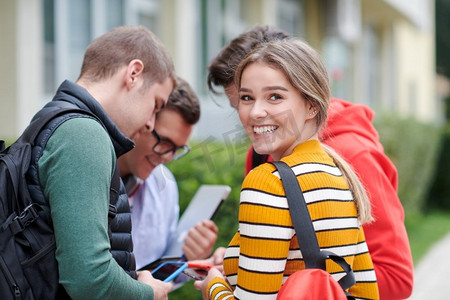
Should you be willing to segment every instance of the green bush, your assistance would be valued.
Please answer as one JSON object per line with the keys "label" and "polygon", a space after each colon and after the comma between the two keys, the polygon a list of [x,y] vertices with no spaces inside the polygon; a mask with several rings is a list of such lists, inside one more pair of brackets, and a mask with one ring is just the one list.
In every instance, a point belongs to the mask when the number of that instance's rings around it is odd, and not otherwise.
{"label": "green bush", "polygon": [[432,178],[436,169],[436,163],[440,142],[440,127],[433,125],[420,123],[416,120],[410,118],[402,119],[397,116],[388,114],[379,114],[374,123],[380,135],[380,139],[384,147],[386,153],[391,159],[397,168],[399,177],[398,184],[398,194],[400,199],[407,214],[411,213],[413,214],[422,213],[427,205],[427,195]]}
{"label": "green bush", "polygon": [[[241,186],[244,176],[244,167],[246,152],[249,146],[249,143],[241,143],[234,145],[226,143],[220,143],[211,138],[201,142],[191,143],[192,150],[187,156],[177,161],[172,162],[167,165],[175,175],[178,184],[180,197],[180,213],[182,213],[198,188],[202,184],[224,184],[229,185],[232,189],[228,197],[216,214],[214,220],[219,228],[219,234],[215,247],[226,247],[238,228],[238,211],[240,191]],[[194,289],[192,280],[170,294],[169,299],[201,299],[201,293]]]}
{"label": "green bush", "polygon": [[442,133],[442,140],[437,165],[437,169],[434,175],[428,196],[429,205],[428,208],[431,209],[437,209],[450,211],[450,177],[448,175],[450,168],[450,155],[448,154],[450,150],[450,123],[443,128]]}
{"label": "green bush", "polygon": [[222,246],[226,246],[236,231],[238,225],[237,221],[240,189],[244,176],[244,167],[246,152],[250,144],[245,143],[234,145],[223,143],[219,143],[211,138],[201,142],[191,143],[192,150],[187,156],[177,161],[171,162],[168,166],[175,175],[179,187],[180,199],[180,212],[183,212],[192,197],[201,184],[222,184],[229,185],[232,189],[227,199],[218,211],[214,219],[219,228],[219,233],[217,247]]}

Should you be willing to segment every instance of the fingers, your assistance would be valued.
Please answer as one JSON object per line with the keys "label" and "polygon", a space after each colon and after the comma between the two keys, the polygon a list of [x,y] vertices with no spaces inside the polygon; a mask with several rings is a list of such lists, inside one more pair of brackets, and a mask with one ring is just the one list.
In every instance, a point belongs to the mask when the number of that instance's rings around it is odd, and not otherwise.
{"label": "fingers", "polygon": [[214,245],[217,239],[218,227],[210,220],[205,220],[195,225],[192,229],[190,229],[186,238],[185,239],[185,243],[183,247],[183,251],[187,259],[190,260],[204,259],[208,257],[211,253]]}
{"label": "fingers", "polygon": [[211,220],[203,220],[203,221],[198,224],[200,224],[204,227],[209,229],[217,234],[218,232],[218,228],[215,223]]}
{"label": "fingers", "polygon": [[169,293],[172,291],[173,287],[173,283],[169,282],[163,282],[160,280],[155,279],[149,271],[138,271],[137,274],[138,277],[138,281],[146,284],[152,287],[154,296],[154,299],[160,299],[165,300],[169,298]]}
{"label": "fingers", "polygon": [[137,272],[138,280],[139,281],[152,287],[154,294],[154,299],[160,299],[164,300],[168,299],[168,294],[172,291],[173,287],[173,283],[170,282],[168,283],[158,280],[154,278],[153,277],[149,271],[139,271]]}
{"label": "fingers", "polygon": [[222,275],[225,276],[225,274],[224,270],[223,265],[220,265],[216,266],[216,267],[219,272],[221,272]]}
{"label": "fingers", "polygon": [[226,248],[224,247],[220,247],[216,249],[212,257],[213,259],[213,264],[217,266],[217,265],[221,265],[223,264],[223,260],[225,255]]}

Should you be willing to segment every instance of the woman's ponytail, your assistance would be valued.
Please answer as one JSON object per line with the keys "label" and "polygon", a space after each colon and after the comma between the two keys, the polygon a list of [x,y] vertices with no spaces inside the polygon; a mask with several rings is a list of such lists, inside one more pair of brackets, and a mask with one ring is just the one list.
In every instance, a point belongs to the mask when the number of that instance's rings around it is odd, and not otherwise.
{"label": "woman's ponytail", "polygon": [[329,146],[322,144],[322,146],[327,153],[333,160],[336,165],[343,173],[346,180],[353,195],[356,205],[358,213],[358,218],[361,223],[362,224],[370,222],[374,220],[371,214],[371,207],[370,200],[364,187],[359,178],[350,165],[338,154],[331,148]]}

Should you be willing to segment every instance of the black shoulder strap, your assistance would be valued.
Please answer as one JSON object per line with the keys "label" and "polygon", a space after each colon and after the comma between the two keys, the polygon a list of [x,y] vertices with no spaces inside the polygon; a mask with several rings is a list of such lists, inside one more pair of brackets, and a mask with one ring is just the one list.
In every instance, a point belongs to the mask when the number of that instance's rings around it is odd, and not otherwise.
{"label": "black shoulder strap", "polygon": [[[342,267],[346,274],[338,282],[344,291],[355,284],[355,280],[353,271],[345,259],[329,251],[320,250],[317,238],[307,206],[303,194],[296,176],[290,167],[285,163],[281,161],[271,162],[278,170],[287,197],[290,214],[298,240],[299,246],[303,256],[306,268],[318,268],[326,271],[325,259],[329,258]],[[347,292],[348,299],[353,299]]]}
{"label": "black shoulder strap", "polygon": [[88,115],[92,116],[96,119],[98,119],[96,116],[89,112],[78,108],[70,107],[65,108],[55,108],[50,110],[44,114],[40,114],[39,118],[34,118],[17,141],[29,142],[33,144],[36,137],[39,133],[49,121],[55,118],[64,114],[71,113],[79,113]]}
{"label": "black shoulder strap", "polygon": [[[77,113],[87,115],[95,119],[105,128],[105,127],[98,117],[89,111],[79,108],[75,105],[69,102],[63,101],[51,101],[40,110],[32,120],[29,126],[25,130],[23,134],[19,137],[18,141],[28,142],[33,145],[36,137],[49,121],[59,116],[69,113]],[[108,215],[111,220],[116,216],[116,204],[118,199],[120,188],[120,176],[118,166],[116,161],[116,165],[111,182],[110,193],[110,206]]]}
{"label": "black shoulder strap", "polygon": [[[93,117],[95,119],[106,129],[102,122],[97,116],[90,112],[82,109],[71,103],[66,101],[51,101],[40,111],[32,122],[39,122],[40,128],[33,128],[38,130],[32,132],[33,136],[32,135],[33,140],[46,123],[53,118],[64,114],[74,112],[79,113]],[[115,217],[117,213],[116,204],[118,200],[120,189],[120,175],[118,165],[116,160],[116,164],[111,181],[110,192],[110,201],[108,215],[109,222]]]}
{"label": "black shoulder strap", "polygon": [[[49,118],[49,120],[58,115],[71,112],[75,112],[83,114],[88,115],[94,118],[106,129],[101,120],[97,116],[90,112],[86,110],[79,108],[73,103],[61,100],[56,101],[52,101],[46,104],[36,117],[41,123],[44,118],[44,122],[47,123],[46,119]],[[110,202],[109,213],[108,215],[110,219],[114,218],[117,212],[115,206],[117,202],[120,190],[120,175],[117,162],[111,181],[110,194]]]}
{"label": "black shoulder strap", "polygon": [[[10,199],[10,206],[14,211],[2,225],[3,229],[10,225],[14,234],[23,231],[24,227],[33,222],[39,216],[36,209],[40,210],[40,206],[35,203],[30,202],[30,196],[25,195],[19,196],[24,190],[19,187],[27,185],[22,175],[28,170],[30,164],[29,159],[32,147],[35,143],[35,139],[45,126],[53,119],[59,116],[70,113],[79,113],[89,115],[97,118],[91,113],[73,106],[64,108],[56,107],[48,108],[44,110],[41,109],[35,116],[19,138],[5,150],[9,153],[21,153],[24,159],[28,159],[19,164],[13,160],[11,156],[6,155],[2,152],[1,161],[7,165],[12,192]],[[3,141],[0,144],[0,150],[3,151],[5,145]],[[22,203],[18,199],[23,199]]]}
{"label": "black shoulder strap", "polygon": [[281,161],[273,162],[273,163],[277,168],[281,178],[288,202],[290,213],[300,247],[305,263],[306,268],[317,268],[325,270],[326,268],[324,259],[319,255],[320,249],[310,215],[302,192],[297,179],[291,168],[285,163]]}

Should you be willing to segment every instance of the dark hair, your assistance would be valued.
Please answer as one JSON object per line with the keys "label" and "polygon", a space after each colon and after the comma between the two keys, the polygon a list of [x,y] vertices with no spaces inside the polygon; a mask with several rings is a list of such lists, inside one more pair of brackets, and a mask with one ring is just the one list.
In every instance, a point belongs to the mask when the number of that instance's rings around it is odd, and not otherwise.
{"label": "dark hair", "polygon": [[[184,121],[188,124],[193,125],[197,123],[200,117],[200,107],[199,100],[196,94],[191,87],[188,82],[178,76],[176,79],[177,83],[176,87],[169,96],[168,101],[166,105],[162,111],[167,110],[178,112],[182,117]],[[156,116],[157,119],[159,112]]]}
{"label": "dark hair", "polygon": [[134,59],[140,59],[144,65],[143,75],[144,73],[145,86],[149,86],[157,82],[161,83],[167,78],[171,78],[175,83],[175,72],[173,62],[171,57],[162,43],[152,32],[143,26],[120,26],[111,30],[92,41],[85,53],[80,75],[80,77],[88,81],[95,82],[109,78],[122,67],[127,65]]}
{"label": "dark hair", "polygon": [[281,40],[291,37],[288,33],[274,27],[257,25],[251,28],[234,39],[226,46],[218,54],[210,63],[208,70],[209,71],[207,81],[208,86],[211,91],[215,93],[219,93],[215,90],[214,86],[220,86],[224,87],[228,86],[234,82],[235,70],[237,66],[251,50],[262,43],[274,40]]}

